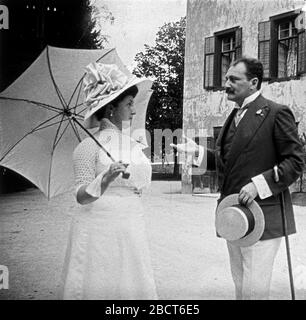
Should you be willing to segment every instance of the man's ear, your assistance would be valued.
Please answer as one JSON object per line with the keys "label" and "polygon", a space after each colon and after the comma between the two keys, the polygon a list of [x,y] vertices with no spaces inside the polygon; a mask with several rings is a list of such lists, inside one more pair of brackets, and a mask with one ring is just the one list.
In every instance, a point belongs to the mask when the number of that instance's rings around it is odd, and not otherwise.
{"label": "man's ear", "polygon": [[257,77],[256,77],[252,79],[251,82],[252,86],[257,89],[257,86],[259,81]]}

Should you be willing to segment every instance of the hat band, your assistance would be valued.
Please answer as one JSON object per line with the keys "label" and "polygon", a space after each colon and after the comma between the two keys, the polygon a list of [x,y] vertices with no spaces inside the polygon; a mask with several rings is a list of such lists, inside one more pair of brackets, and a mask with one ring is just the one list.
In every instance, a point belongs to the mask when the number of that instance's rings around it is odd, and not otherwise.
{"label": "hat band", "polygon": [[235,207],[243,211],[247,218],[248,222],[248,229],[244,236],[244,237],[240,238],[242,239],[251,233],[254,229],[255,225],[255,221],[254,216],[249,208],[242,206],[238,204],[236,205],[232,205],[232,207]]}

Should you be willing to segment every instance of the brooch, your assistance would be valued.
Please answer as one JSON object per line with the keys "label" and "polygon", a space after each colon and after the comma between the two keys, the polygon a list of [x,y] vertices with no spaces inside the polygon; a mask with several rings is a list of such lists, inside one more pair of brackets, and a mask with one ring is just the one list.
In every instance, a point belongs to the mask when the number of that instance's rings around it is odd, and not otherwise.
{"label": "brooch", "polygon": [[264,116],[263,110],[261,109],[259,109],[256,113],[256,115]]}

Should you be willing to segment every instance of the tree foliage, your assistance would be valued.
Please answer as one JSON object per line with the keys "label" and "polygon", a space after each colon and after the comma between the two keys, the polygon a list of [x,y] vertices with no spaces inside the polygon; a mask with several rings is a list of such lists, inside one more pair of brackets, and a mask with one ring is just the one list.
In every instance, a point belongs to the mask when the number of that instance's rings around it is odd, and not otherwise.
{"label": "tree foliage", "polygon": [[4,88],[20,75],[37,57],[46,45],[50,45],[59,47],[85,49],[98,48],[102,48],[107,41],[107,37],[99,27],[101,18],[112,22],[113,16],[106,6],[101,5],[97,7],[93,5],[91,0],[7,0],[3,2],[8,7],[10,16],[9,15],[10,26],[6,33],[0,33],[3,37],[2,42],[2,59],[3,68],[0,81],[0,89]]}
{"label": "tree foliage", "polygon": [[[89,49],[102,48],[107,41],[107,36],[102,33],[102,31],[97,28],[99,24],[99,20],[102,16],[106,20],[111,18],[112,16],[106,6],[101,6],[98,8],[92,5],[92,1],[88,0],[55,0],[51,1],[53,7],[56,7],[59,12],[58,16],[56,20],[50,14],[45,16],[45,40],[47,44],[70,48],[76,48]],[[47,2],[49,0],[43,0]]]}
{"label": "tree foliage", "polygon": [[153,78],[155,80],[153,84],[153,94],[149,105],[147,119],[147,128],[152,131],[155,127],[163,129],[168,128],[172,130],[182,127],[183,92],[184,70],[185,33],[186,23],[186,17],[182,17],[179,21],[164,24],[159,30],[157,34],[154,46],[145,45],[145,51],[137,54],[135,58],[137,65],[133,72],[137,75]]}
{"label": "tree foliage", "polygon": [[108,40],[97,27],[99,23],[99,18],[109,19],[113,18],[106,6],[100,5],[99,8],[93,5],[91,0],[9,0],[8,5],[10,11],[11,33],[15,45],[18,45],[18,41],[24,42],[29,41],[35,46],[39,45],[43,47],[48,44],[61,47],[72,48],[97,48],[102,46]]}
{"label": "tree foliage", "polygon": [[[137,75],[154,78],[154,82],[152,87],[153,91],[152,97],[149,103],[147,114],[146,124],[147,128],[151,134],[151,138],[154,138],[154,129],[169,129],[173,131],[182,127],[183,96],[184,74],[185,33],[186,25],[186,17],[182,17],[179,21],[175,22],[165,23],[156,34],[155,46],[145,45],[145,51],[137,54],[135,58],[137,65],[133,72]],[[175,154],[175,164],[174,175],[178,174],[177,158]],[[165,145],[173,141],[165,141],[161,147],[164,154]],[[174,139],[174,143],[178,142]]]}

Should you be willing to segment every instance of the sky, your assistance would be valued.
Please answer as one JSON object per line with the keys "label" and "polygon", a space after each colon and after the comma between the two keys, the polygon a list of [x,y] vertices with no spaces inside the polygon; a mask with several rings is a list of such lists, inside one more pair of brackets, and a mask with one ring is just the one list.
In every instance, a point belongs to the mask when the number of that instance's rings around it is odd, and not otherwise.
{"label": "sky", "polygon": [[182,17],[186,15],[187,0],[92,0],[97,6],[105,4],[112,13],[115,19],[112,25],[108,22],[102,24],[104,32],[110,36],[108,47],[116,47],[119,55],[125,64],[131,69],[134,64],[134,58],[137,52],[144,51],[144,44],[154,45],[157,31],[164,23],[177,21]]}

